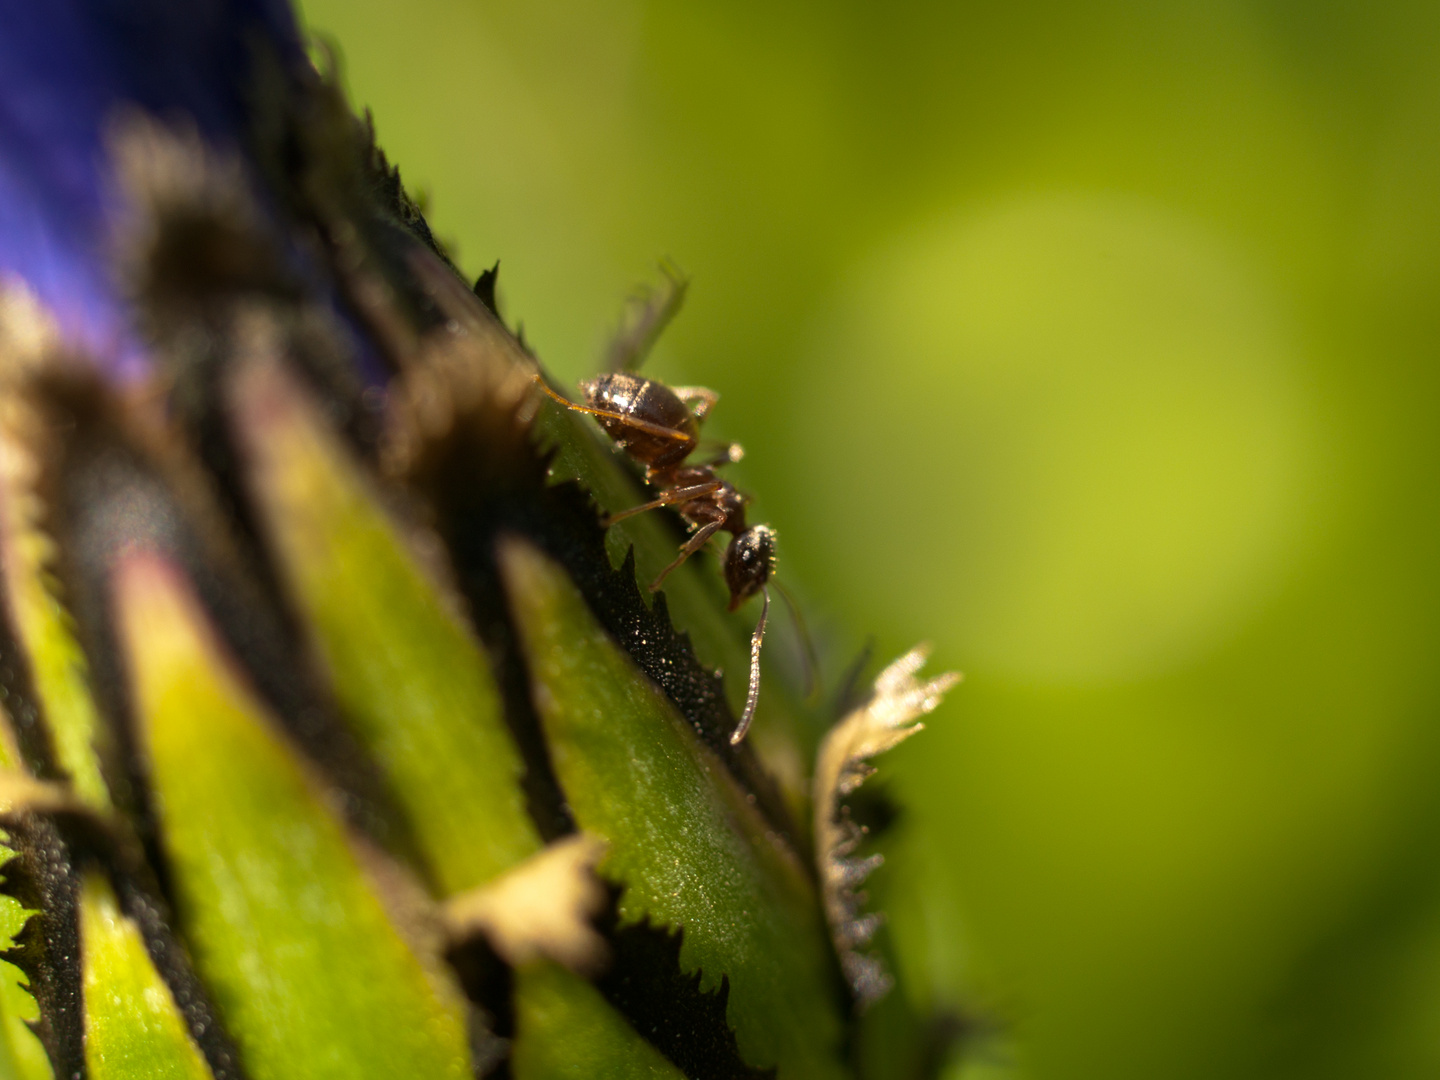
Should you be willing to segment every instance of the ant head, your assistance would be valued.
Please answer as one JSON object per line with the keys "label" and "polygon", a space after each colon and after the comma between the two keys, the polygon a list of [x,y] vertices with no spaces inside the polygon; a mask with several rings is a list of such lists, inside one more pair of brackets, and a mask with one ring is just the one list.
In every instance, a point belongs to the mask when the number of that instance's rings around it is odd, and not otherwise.
{"label": "ant head", "polygon": [[729,610],[734,611],[747,599],[759,591],[766,584],[774,570],[775,560],[775,531],[767,525],[758,525],[736,534],[726,552],[724,563],[724,576],[731,595]]}

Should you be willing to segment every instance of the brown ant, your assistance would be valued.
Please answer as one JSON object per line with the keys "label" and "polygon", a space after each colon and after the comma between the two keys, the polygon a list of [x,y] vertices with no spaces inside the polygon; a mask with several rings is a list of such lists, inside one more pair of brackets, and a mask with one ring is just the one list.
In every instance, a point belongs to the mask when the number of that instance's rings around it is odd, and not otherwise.
{"label": "brown ant", "polygon": [[764,597],[761,614],[751,639],[750,678],[745,708],[729,743],[738,745],[750,726],[758,702],[761,646],[767,624],[770,599],[768,585],[775,564],[775,532],[768,524],[748,525],[744,509],[749,499],[714,471],[718,466],[739,460],[743,453],[738,444],[728,444],[717,457],[686,463],[700,445],[700,425],[719,398],[715,392],[702,387],[672,387],[634,373],[649,347],[678,310],[685,290],[685,280],[666,268],[668,289],[658,301],[646,297],[639,315],[611,346],[611,371],[579,383],[585,404],[573,403],[551,389],[537,372],[534,379],[545,393],[567,409],[595,416],[608,436],[645,470],[645,481],[657,494],[650,502],[607,516],[604,526],[668,504],[674,507],[693,532],[676,557],[648,587],[654,593],[668,576],[723,529],[733,535],[722,561],[732,612],[758,591]]}

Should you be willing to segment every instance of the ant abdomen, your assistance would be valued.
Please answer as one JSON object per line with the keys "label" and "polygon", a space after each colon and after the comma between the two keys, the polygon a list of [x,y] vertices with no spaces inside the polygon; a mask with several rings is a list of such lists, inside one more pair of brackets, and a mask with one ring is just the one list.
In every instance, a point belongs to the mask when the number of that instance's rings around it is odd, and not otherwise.
{"label": "ant abdomen", "polygon": [[608,435],[630,455],[651,470],[663,469],[681,462],[694,450],[699,440],[699,425],[689,406],[669,387],[659,382],[624,371],[607,373],[579,384],[586,402]]}

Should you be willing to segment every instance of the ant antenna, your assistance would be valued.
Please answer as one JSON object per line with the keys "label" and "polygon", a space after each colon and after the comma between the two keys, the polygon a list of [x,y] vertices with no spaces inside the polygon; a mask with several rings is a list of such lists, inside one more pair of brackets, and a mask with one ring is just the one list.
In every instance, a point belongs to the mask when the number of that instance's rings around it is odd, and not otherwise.
{"label": "ant antenna", "polygon": [[802,647],[802,666],[804,682],[804,699],[807,704],[812,704],[819,691],[819,664],[814,642],[800,608],[793,596],[779,581],[773,582],[789,611],[796,628]]}
{"label": "ant antenna", "polygon": [[739,723],[729,740],[731,745],[737,745],[744,739],[753,718],[759,696],[760,662],[761,647],[767,623],[770,600],[768,586],[763,590],[763,603],[761,615],[751,639],[751,655],[750,678],[746,704]]}
{"label": "ant antenna", "polygon": [[875,644],[874,638],[870,637],[842,677],[833,704],[834,716],[838,718],[844,716],[860,705],[867,696],[860,686],[862,676],[872,657]]}

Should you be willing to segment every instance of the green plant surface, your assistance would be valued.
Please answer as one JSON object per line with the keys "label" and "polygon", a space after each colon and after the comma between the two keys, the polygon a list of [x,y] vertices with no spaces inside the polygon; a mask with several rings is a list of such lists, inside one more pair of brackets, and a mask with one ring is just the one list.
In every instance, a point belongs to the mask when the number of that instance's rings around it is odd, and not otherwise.
{"label": "green plant surface", "polygon": [[591,985],[557,965],[541,962],[520,967],[515,973],[515,1032],[511,1070],[515,1080],[684,1080],[683,1074],[631,1028]]}
{"label": "green plant surface", "polygon": [[138,927],[121,912],[112,888],[96,874],[89,874],[83,882],[79,904],[80,938],[84,970],[85,1060],[91,1080],[126,1080],[141,1076],[161,1080],[208,1080],[212,1075],[198,1047],[194,1044],[169,988],[156,971]]}
{"label": "green plant surface", "polygon": [[100,771],[95,741],[101,726],[87,678],[87,664],[68,615],[56,594],[57,584],[49,566],[54,557],[53,544],[37,525],[38,500],[28,486],[26,473],[34,470],[28,453],[7,436],[0,436],[5,445],[0,451],[0,565],[3,570],[5,596],[31,672],[37,700],[53,740],[57,763],[69,775],[75,796],[95,809],[108,809],[111,796]]}
{"label": "green plant surface", "polygon": [[335,437],[324,431],[293,380],[272,365],[241,372],[235,394],[237,427],[247,451],[251,483],[278,558],[345,715],[403,805],[439,891],[447,895],[480,885],[537,850],[541,844],[518,784],[524,766],[503,719],[501,702],[487,659],[454,608],[419,567]]}
{"label": "green plant surface", "polygon": [[239,1049],[247,1072],[256,1079],[406,1077],[422,1080],[458,1080],[469,1075],[466,1029],[457,997],[397,935],[338,822],[219,651],[175,571],[147,556],[131,556],[118,571],[116,594],[121,634],[134,688],[140,742],[154,788],[166,853],[173,871],[178,915],[195,960]]}
{"label": "green plant surface", "polygon": [[502,542],[500,558],[512,610],[519,626],[554,767],[579,825],[610,843],[600,871],[623,885],[618,911],[625,924],[648,920],[664,928],[683,928],[681,968],[702,973],[703,990],[729,980],[728,1016],[744,1060],[759,1067],[775,1066],[794,1080],[843,1076],[833,962],[812,883],[796,857],[768,827],[726,771],[674,709],[600,628],[579,594],[560,569],[520,540]]}
{"label": "green plant surface", "polygon": [[[8,961],[0,960],[0,1075],[10,1080],[52,1080],[52,1073],[43,1046],[27,1024],[39,1018],[38,1005],[28,989],[28,980],[23,972]],[[0,943],[10,944],[36,912],[26,909],[16,898],[0,894]],[[14,851],[3,843],[9,838],[0,832],[0,867],[15,857]]]}

